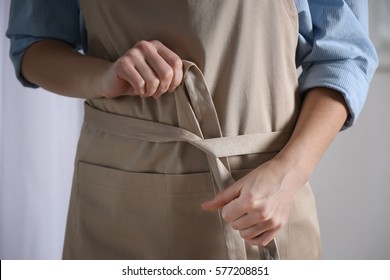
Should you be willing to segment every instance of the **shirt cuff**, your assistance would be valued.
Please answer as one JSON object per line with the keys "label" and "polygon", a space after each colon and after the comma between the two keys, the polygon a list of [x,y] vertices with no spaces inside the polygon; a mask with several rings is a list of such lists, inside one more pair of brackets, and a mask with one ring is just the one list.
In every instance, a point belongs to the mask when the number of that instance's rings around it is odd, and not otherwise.
{"label": "shirt cuff", "polygon": [[35,84],[28,81],[28,80],[24,78],[21,72],[21,65],[24,54],[26,49],[33,44],[43,39],[44,38],[28,37],[29,38],[18,39],[14,44],[15,47],[10,49],[10,57],[12,62],[14,66],[16,76],[23,86],[33,88],[37,88],[39,87]]}
{"label": "shirt cuff", "polygon": [[341,130],[344,130],[353,125],[358,117],[362,109],[366,99],[369,85],[369,81],[366,75],[362,73],[362,70],[357,66],[355,61],[351,60],[342,60],[344,61],[328,63],[328,62],[312,64],[310,67],[304,69],[299,78],[299,88],[301,93],[304,93],[312,88],[319,87],[326,87],[338,91],[343,97],[349,109],[349,115]]}

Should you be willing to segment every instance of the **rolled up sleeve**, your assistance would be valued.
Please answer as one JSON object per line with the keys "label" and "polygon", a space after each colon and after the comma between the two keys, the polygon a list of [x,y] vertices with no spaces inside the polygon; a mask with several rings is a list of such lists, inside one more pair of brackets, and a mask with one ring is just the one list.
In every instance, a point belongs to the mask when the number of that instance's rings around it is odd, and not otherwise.
{"label": "rolled up sleeve", "polygon": [[38,87],[31,83],[24,78],[21,73],[21,65],[24,54],[27,48],[36,42],[45,39],[54,39],[66,42],[77,48],[81,47],[82,41],[81,35],[82,30],[79,5],[77,0],[31,0],[27,1],[21,0],[13,0],[11,3],[8,27],[6,35],[10,40],[10,57],[14,66],[16,75],[21,83],[25,86],[32,87]]}
{"label": "rolled up sleeve", "polygon": [[302,72],[299,78],[300,91],[304,93],[311,88],[320,87],[326,87],[336,90],[342,94],[349,108],[349,116],[343,128],[350,127],[357,119],[364,105],[368,91],[369,85],[378,63],[378,59],[374,48],[368,36],[368,12],[367,1],[362,0],[356,1],[331,0],[311,1],[298,1],[296,3],[299,15],[299,40],[297,52],[297,65],[302,67]]}

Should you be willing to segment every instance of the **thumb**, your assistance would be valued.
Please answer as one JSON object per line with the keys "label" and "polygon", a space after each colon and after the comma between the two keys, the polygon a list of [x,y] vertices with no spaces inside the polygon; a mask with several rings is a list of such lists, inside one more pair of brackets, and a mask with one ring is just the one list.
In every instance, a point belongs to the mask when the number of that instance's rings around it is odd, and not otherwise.
{"label": "thumb", "polygon": [[211,200],[208,201],[201,204],[201,206],[203,210],[212,211],[216,210],[222,207],[230,202],[240,196],[241,189],[241,185],[236,183],[220,192]]}

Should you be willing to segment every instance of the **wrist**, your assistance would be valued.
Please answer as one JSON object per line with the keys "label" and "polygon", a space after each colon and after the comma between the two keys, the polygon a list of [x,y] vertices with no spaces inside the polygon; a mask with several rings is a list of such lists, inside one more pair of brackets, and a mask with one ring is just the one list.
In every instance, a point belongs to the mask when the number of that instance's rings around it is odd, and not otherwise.
{"label": "wrist", "polygon": [[286,150],[284,149],[271,160],[269,164],[280,172],[282,178],[281,183],[282,189],[296,191],[307,182],[308,182],[314,169],[313,165],[307,159],[307,157],[302,154],[300,154],[295,150],[293,154]]}
{"label": "wrist", "polygon": [[113,78],[111,78],[115,76],[114,63],[100,59],[95,61],[95,69],[89,80],[90,87],[88,88],[93,89],[93,95],[92,99],[103,98],[112,98],[110,95],[112,90]]}

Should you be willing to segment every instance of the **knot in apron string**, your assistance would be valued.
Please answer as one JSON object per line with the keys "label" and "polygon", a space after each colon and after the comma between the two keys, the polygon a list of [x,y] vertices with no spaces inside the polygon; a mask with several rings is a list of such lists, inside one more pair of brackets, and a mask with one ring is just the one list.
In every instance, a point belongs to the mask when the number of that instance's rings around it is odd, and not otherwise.
{"label": "knot in apron string", "polygon": [[[291,135],[290,131],[262,133],[223,137],[217,114],[210,94],[204,79],[203,75],[196,65],[191,62],[184,61],[184,73],[183,84],[176,90],[175,95],[179,125],[178,127],[146,120],[104,112],[85,104],[85,123],[108,133],[142,141],[158,143],[184,141],[203,151],[207,157],[215,189],[220,191],[234,183],[227,157],[265,152],[273,152],[280,151]],[[246,259],[247,255],[244,241],[237,232],[224,222],[223,227],[229,259]],[[276,241],[272,240],[266,247],[259,247],[259,258],[264,259],[279,259],[279,255]]]}

